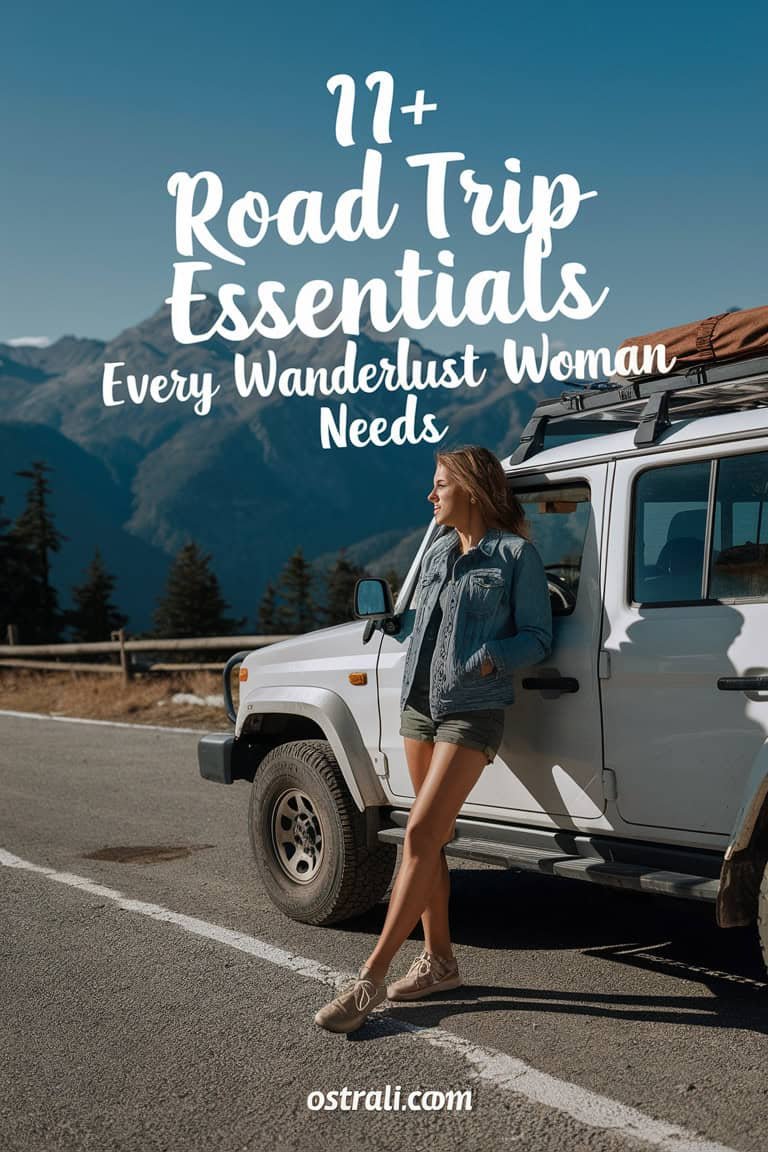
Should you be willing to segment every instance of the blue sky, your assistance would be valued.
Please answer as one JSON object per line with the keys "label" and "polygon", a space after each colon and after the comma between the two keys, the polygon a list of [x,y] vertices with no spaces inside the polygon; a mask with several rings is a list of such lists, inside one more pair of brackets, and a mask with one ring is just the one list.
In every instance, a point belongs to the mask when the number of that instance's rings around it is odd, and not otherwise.
{"label": "blue sky", "polygon": [[[26,3],[4,13],[4,61],[0,76],[0,127],[5,164],[0,196],[0,339],[65,334],[106,338],[153,313],[171,289],[175,210],[165,186],[172,171],[213,169],[223,179],[227,201],[253,188],[275,200],[296,188],[318,188],[333,197],[356,180],[363,148],[341,149],[333,138],[334,103],[324,87],[331,73],[349,72],[358,80],[383,67],[396,77],[395,104],[409,103],[419,87],[439,106],[420,129],[395,116],[392,144],[384,147],[385,190],[402,202],[398,227],[386,241],[290,249],[272,240],[250,253],[246,269],[217,264],[207,288],[235,278],[251,291],[259,279],[278,278],[294,288],[312,277],[391,275],[405,246],[420,247],[428,263],[440,246],[455,250],[458,279],[484,267],[520,268],[520,241],[511,237],[480,238],[458,225],[450,241],[437,244],[425,233],[414,178],[402,160],[410,151],[461,150],[479,174],[499,181],[507,155],[520,158],[524,177],[570,172],[599,197],[584,204],[573,226],[557,236],[552,261],[581,260],[594,296],[607,284],[611,292],[597,315],[588,323],[557,319],[545,326],[549,336],[567,346],[595,346],[734,307],[768,303],[765,43],[768,21],[763,4],[646,3],[641,6],[554,1],[543,9],[527,4],[316,5],[297,1],[272,8],[238,2],[105,5]],[[504,335],[531,340],[542,326],[525,321],[508,329],[429,330],[421,339],[441,351],[471,339],[479,348],[500,347]]]}

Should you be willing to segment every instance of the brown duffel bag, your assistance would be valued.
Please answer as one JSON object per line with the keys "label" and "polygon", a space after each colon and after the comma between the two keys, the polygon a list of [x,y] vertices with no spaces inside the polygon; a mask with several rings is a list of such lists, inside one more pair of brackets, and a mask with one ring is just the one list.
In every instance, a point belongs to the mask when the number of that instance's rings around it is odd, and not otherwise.
{"label": "brown duffel bag", "polygon": [[628,339],[621,344],[620,348],[638,347],[661,344],[665,346],[667,361],[676,356],[678,366],[713,363],[731,359],[755,356],[761,353],[768,355],[768,306],[762,306],[753,309],[724,313],[699,321]]}

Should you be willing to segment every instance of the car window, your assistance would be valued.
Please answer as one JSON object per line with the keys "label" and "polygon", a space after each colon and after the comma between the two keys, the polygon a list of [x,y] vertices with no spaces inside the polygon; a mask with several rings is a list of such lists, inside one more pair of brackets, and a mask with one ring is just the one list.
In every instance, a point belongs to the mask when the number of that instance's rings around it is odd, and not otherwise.
{"label": "car window", "polygon": [[633,499],[633,536],[631,597],[633,601],[645,604],[701,601],[711,461],[703,460],[685,464],[656,467],[641,473],[635,481]]}
{"label": "car window", "polygon": [[575,610],[586,534],[591,514],[591,499],[589,486],[586,482],[570,481],[565,484],[542,487],[532,490],[514,489],[521,502],[530,528],[531,538],[543,561],[549,581],[553,615],[566,615]]}
{"label": "car window", "polygon": [[[633,536],[631,598],[642,605],[707,602],[744,598],[768,599],[768,451],[652,468],[640,474],[635,483],[633,498]],[[711,470],[715,469],[715,498],[711,541],[706,574],[704,565]]]}
{"label": "car window", "polygon": [[719,461],[716,486],[714,523],[710,570],[709,597],[721,599],[746,598],[768,598],[768,451],[724,458]]}

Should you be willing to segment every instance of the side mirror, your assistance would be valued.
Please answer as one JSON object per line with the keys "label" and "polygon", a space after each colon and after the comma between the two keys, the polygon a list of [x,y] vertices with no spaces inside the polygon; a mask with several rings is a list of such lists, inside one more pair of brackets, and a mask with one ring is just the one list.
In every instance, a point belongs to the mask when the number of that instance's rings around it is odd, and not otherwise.
{"label": "side mirror", "polygon": [[391,590],[388,584],[385,580],[377,578],[363,578],[356,581],[354,596],[354,614],[357,619],[375,619],[394,615],[394,605]]}
{"label": "side mirror", "polygon": [[367,644],[377,627],[388,634],[395,635],[399,629],[400,619],[395,613],[391,589],[385,580],[377,578],[364,578],[357,581],[354,596],[354,613],[356,617],[367,621],[363,634],[363,643]]}

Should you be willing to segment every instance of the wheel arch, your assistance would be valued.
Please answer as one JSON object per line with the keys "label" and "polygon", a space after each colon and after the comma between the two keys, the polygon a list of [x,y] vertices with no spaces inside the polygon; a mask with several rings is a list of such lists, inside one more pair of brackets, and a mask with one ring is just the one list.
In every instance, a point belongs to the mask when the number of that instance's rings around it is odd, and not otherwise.
{"label": "wheel arch", "polygon": [[760,885],[765,865],[768,860],[768,745],[764,745],[750,780],[745,801],[742,805],[723,861],[716,910],[717,922],[720,927],[734,927],[747,925],[756,921]]}
{"label": "wheel arch", "polygon": [[[242,737],[251,738],[257,736],[261,716],[279,714],[289,717],[302,717],[314,724],[320,737],[326,739],[331,746],[348,789],[358,810],[385,805],[388,801],[353,714],[342,697],[329,689],[300,685],[295,687],[282,686],[278,689],[254,687],[240,703],[235,733],[236,741]],[[295,738],[288,733],[286,740]]]}

